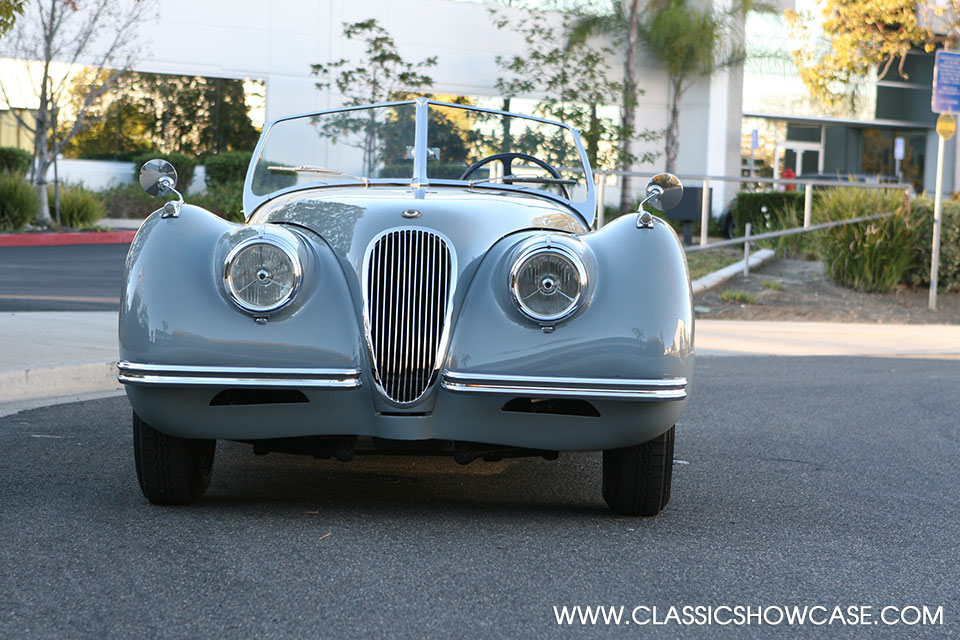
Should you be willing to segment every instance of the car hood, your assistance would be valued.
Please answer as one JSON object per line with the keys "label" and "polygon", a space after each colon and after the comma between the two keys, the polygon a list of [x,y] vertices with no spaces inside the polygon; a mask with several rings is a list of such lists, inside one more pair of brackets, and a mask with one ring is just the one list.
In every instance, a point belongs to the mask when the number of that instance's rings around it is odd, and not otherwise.
{"label": "car hood", "polygon": [[410,228],[425,228],[441,233],[449,239],[456,253],[460,276],[472,271],[491,246],[503,237],[519,231],[541,229],[569,233],[583,233],[589,230],[578,215],[563,205],[542,197],[503,191],[439,187],[423,188],[348,187],[312,189],[286,194],[263,204],[250,218],[250,223],[286,223],[308,228],[321,236],[341,258],[349,262],[359,275],[367,246],[381,233],[389,229]]}

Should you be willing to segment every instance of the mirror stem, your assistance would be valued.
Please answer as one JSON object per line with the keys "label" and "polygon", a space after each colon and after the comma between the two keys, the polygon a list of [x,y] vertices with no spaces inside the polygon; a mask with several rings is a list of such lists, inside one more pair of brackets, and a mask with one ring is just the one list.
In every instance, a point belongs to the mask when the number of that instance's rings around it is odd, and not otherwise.
{"label": "mirror stem", "polygon": [[162,210],[161,218],[174,218],[179,217],[181,207],[184,203],[184,199],[181,193],[171,186],[169,186],[166,193],[172,193],[176,195],[178,199],[177,201],[170,201],[165,203]]}
{"label": "mirror stem", "polygon": [[636,228],[647,228],[652,227],[652,215],[648,212],[644,211],[643,208],[647,203],[660,197],[663,193],[663,188],[657,185],[649,186],[646,197],[638,204]]}

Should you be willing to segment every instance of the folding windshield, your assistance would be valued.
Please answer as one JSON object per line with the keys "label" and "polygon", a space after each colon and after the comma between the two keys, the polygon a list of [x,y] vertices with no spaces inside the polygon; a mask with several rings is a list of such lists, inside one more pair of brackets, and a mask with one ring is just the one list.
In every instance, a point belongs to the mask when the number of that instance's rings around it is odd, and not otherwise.
{"label": "folding windshield", "polygon": [[[262,138],[248,187],[256,202],[280,190],[300,185],[387,184],[419,184],[418,173],[431,184],[465,184],[472,187],[542,192],[577,203],[584,203],[592,192],[588,188],[581,146],[571,130],[552,122],[463,105],[434,103],[421,100],[341,110],[282,119],[271,125]],[[427,133],[418,137],[418,107],[420,120]],[[423,149],[416,148],[417,140],[422,140]]]}
{"label": "folding windshield", "polygon": [[250,186],[254,195],[263,196],[288,187],[309,184],[323,185],[348,182],[361,182],[372,179],[389,179],[408,182],[412,179],[412,163],[415,134],[416,105],[412,102],[387,106],[369,107],[304,116],[281,120],[271,126],[262,141]]}
{"label": "folding windshield", "polygon": [[430,179],[461,179],[476,185],[508,184],[518,188],[547,191],[576,202],[583,201],[587,195],[584,186],[585,174],[578,147],[571,130],[553,123],[504,113],[443,104],[430,104],[427,144],[428,150],[427,174]]}

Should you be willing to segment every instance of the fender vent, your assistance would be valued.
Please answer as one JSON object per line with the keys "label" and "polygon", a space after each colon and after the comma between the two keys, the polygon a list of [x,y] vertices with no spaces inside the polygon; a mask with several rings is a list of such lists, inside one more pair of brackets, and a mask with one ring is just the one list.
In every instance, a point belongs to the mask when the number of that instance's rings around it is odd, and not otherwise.
{"label": "fender vent", "polygon": [[365,265],[365,320],[369,347],[371,351],[375,378],[380,389],[387,397],[399,403],[412,403],[422,396],[435,379],[445,340],[455,270],[455,259],[445,239],[438,234],[420,228],[409,228],[388,232],[376,240],[369,250]]}

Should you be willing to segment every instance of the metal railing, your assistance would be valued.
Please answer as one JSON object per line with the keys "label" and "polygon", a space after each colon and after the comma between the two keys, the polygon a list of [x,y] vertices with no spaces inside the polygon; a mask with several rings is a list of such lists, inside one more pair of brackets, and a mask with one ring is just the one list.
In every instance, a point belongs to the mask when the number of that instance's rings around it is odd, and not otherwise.
{"label": "metal railing", "polygon": [[[908,183],[865,183],[849,181],[793,178],[768,178],[753,176],[724,176],[688,175],[679,177],[684,183],[700,181],[702,185],[700,246],[706,246],[708,242],[707,234],[710,217],[710,201],[708,197],[711,182],[731,182],[757,184],[788,185],[802,185],[804,189],[804,228],[808,230],[811,226],[813,186],[902,190],[908,193],[912,191],[912,185]],[[597,216],[597,226],[602,227],[605,221],[603,202],[606,184],[605,177],[610,175],[646,178],[652,177],[655,173],[613,170],[595,170],[594,175],[596,180]]]}
{"label": "metal railing", "polygon": [[743,276],[749,276],[750,244],[754,242],[832,228],[840,226],[885,218],[891,216],[892,212],[876,214],[800,227],[793,228],[751,235],[751,223],[745,223],[745,233],[743,237],[706,244],[686,246],[684,250],[688,253],[744,244],[744,259]]}

